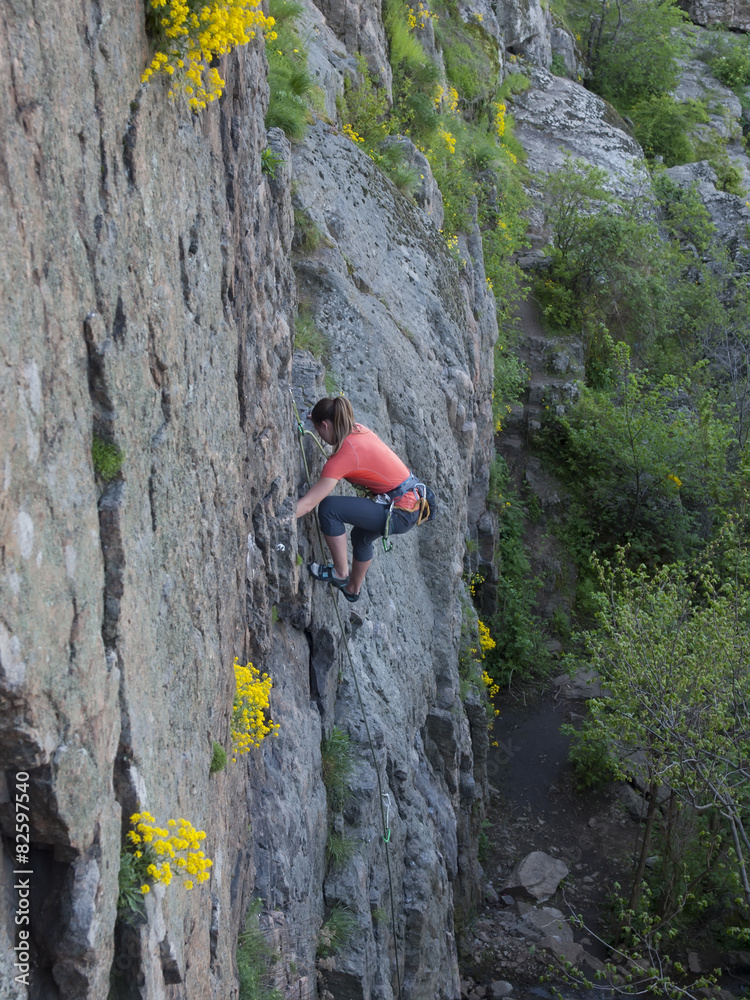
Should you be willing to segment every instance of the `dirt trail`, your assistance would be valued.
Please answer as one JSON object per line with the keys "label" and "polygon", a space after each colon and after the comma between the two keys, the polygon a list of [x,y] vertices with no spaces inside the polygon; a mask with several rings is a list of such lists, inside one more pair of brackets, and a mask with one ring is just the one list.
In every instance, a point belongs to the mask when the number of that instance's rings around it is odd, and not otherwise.
{"label": "dirt trail", "polygon": [[[516,932],[508,904],[503,898],[503,888],[514,866],[532,851],[541,851],[564,862],[571,872],[555,895],[541,905],[558,908],[566,917],[573,913],[582,915],[588,928],[600,934],[607,920],[607,897],[616,881],[627,882],[637,826],[610,791],[579,793],[567,759],[569,738],[560,732],[561,725],[580,717],[583,703],[565,699],[548,690],[527,703],[507,697],[497,703],[500,713],[495,722],[494,737],[498,744],[490,753],[488,769],[492,790],[486,828],[487,844],[483,859],[486,878],[498,895],[497,902],[489,902],[478,915],[475,932],[483,946],[472,948],[472,959],[464,963],[462,972],[480,985],[503,979],[513,985],[513,996],[540,996],[539,977],[549,966],[551,959],[529,946],[530,942]],[[606,956],[593,937],[585,931],[576,931],[576,938],[590,954],[601,960]]]}

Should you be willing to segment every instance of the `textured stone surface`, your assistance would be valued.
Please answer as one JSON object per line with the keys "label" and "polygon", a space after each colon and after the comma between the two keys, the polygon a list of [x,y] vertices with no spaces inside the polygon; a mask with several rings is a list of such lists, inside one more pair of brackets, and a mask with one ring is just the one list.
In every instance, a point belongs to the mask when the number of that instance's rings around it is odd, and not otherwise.
{"label": "textured stone surface", "polygon": [[569,873],[568,867],[561,861],[541,851],[534,851],[528,855],[517,865],[504,887],[503,891],[513,892],[523,892],[540,901],[549,898],[556,890],[559,884]]}
{"label": "textured stone surface", "polygon": [[[296,198],[323,235],[319,249],[296,262],[300,297],[330,342],[330,368],[361,422],[373,427],[436,492],[440,501],[440,520],[397,539],[392,553],[377,552],[356,611],[361,620],[349,639],[390,804],[391,853],[398,920],[397,946],[408,996],[453,998],[459,992],[452,920],[453,906],[468,907],[478,898],[478,871],[473,838],[484,779],[482,763],[486,739],[486,719],[481,705],[460,706],[455,657],[461,624],[462,548],[471,491],[486,490],[492,439],[490,353],[496,334],[493,300],[486,289],[478,246],[472,241],[474,265],[459,271],[433,224],[392,186],[352,142],[319,123],[294,153]],[[359,762],[353,800],[344,813],[347,833],[361,845],[348,865],[329,871],[324,888],[327,904],[345,903],[358,916],[359,932],[351,947],[336,957],[325,974],[335,996],[391,997],[395,986],[390,929],[373,925],[371,910],[389,908],[377,785],[352,675],[341,651],[329,593],[311,584],[313,644],[334,645],[327,670],[340,676],[329,683],[321,668],[318,688],[339,726],[348,731],[357,748]],[[300,405],[313,403],[318,388],[295,378]],[[312,525],[302,525],[311,541],[304,558],[319,557]]]}
{"label": "textured stone surface", "polygon": [[408,137],[402,136],[389,137],[388,142],[396,145],[401,149],[403,156],[403,162],[414,169],[417,173],[419,181],[413,192],[414,199],[417,204],[431,219],[438,230],[442,230],[444,215],[442,194],[433,175],[428,159],[414,144]]}
{"label": "textured stone surface", "polygon": [[[0,754],[5,775],[24,769],[31,774],[31,836],[37,910],[32,925],[34,965],[47,996],[106,997],[112,964],[134,996],[165,996],[168,983],[182,982],[182,996],[226,996],[232,987],[235,938],[254,872],[242,765],[209,780],[211,739],[227,740],[234,654],[272,662],[271,610],[297,582],[269,547],[279,509],[292,493],[293,426],[286,420],[294,293],[288,261],[292,217],[287,185],[273,187],[260,170],[259,152],[264,145],[265,61],[256,47],[228,66],[227,98],[199,118],[167,100],[165,80],[141,90],[138,77],[148,52],[140,7],[87,3],[74,8],[20,2],[4,7],[0,38],[2,281],[0,560],[0,692],[3,720]],[[178,886],[148,896],[149,924],[114,943],[121,821],[139,803],[161,820],[182,815],[207,832],[206,851],[214,860],[211,884],[186,895]],[[324,804],[302,786],[310,771],[285,782],[287,801],[304,792],[301,830],[288,841],[299,856],[323,848],[309,833]],[[93,433],[118,446],[125,453],[121,473],[108,486],[95,474],[91,455]],[[317,753],[320,723],[304,697],[293,702],[298,715],[294,754]],[[247,614],[245,568],[249,552],[264,585]],[[280,655],[277,672],[278,702],[300,679]],[[12,784],[0,804],[4,836],[13,834]]]}
{"label": "textured stone surface", "polygon": [[304,38],[308,54],[307,67],[314,84],[321,88],[324,99],[325,114],[331,121],[335,121],[337,116],[336,100],[344,93],[344,83],[346,79],[356,79],[358,72],[356,60],[348,53],[345,45],[334,33],[328,25],[324,16],[311,0],[305,0],[301,5],[303,9],[298,22],[299,34]]}
{"label": "textured stone surface", "polygon": [[669,178],[681,187],[695,187],[715,226],[717,239],[728,250],[730,255],[741,271],[750,271],[750,255],[747,251],[746,229],[750,223],[750,209],[745,198],[719,190],[717,186],[717,176],[707,160],[671,168],[665,172]]}
{"label": "textured stone surface", "polygon": [[503,0],[503,2],[494,2],[493,7],[504,42],[505,51],[509,54],[526,58],[535,65],[547,69],[551,62],[551,44],[550,33],[552,25],[550,12],[536,0]]}
{"label": "textured stone surface", "polygon": [[745,0],[685,0],[681,4],[694,22],[703,26],[720,25],[731,29],[743,31],[750,31],[750,4]]}
{"label": "textured stone surface", "polygon": [[574,81],[538,70],[533,75],[531,88],[513,99],[513,112],[517,127],[516,134],[527,152],[529,167],[534,171],[550,171],[563,164],[566,153],[601,167],[613,175],[613,184],[629,177],[642,161],[643,157],[639,146],[629,134],[623,121],[612,106]]}
{"label": "textured stone surface", "polygon": [[[532,88],[514,98],[512,110],[516,124],[516,135],[528,154],[528,165],[533,174],[550,172],[560,168],[568,155],[604,169],[609,175],[608,184],[614,192],[623,195],[641,178],[644,165],[643,154],[638,144],[630,135],[624,122],[612,106],[573,80],[555,76],[538,69],[532,76]],[[532,212],[532,230],[543,228],[540,218]]]}
{"label": "textured stone surface", "polygon": [[316,5],[324,16],[329,27],[343,44],[350,55],[360,53],[364,58],[371,74],[390,92],[392,83],[392,73],[388,55],[388,44],[382,17],[381,5],[371,3],[367,0],[317,0]]}
{"label": "textured stone surface", "polygon": [[[725,86],[712,75],[706,63],[698,59],[691,59],[684,62],[681,67],[678,84],[673,93],[675,100],[682,102],[695,99],[704,103],[711,119],[711,125],[725,138],[734,135],[739,129],[739,120],[742,114],[742,107],[739,99],[731,89]],[[701,36],[709,33],[700,32]]]}

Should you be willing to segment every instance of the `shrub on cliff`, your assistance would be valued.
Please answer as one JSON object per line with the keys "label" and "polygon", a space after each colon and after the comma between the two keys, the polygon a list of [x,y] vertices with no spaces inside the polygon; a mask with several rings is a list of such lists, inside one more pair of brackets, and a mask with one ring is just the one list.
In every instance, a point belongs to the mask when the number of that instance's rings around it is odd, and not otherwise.
{"label": "shrub on cliff", "polygon": [[697,123],[706,124],[709,120],[705,107],[698,101],[677,102],[669,95],[655,95],[637,103],[633,108],[631,113],[636,124],[635,131],[636,137],[649,158],[660,156],[667,168],[692,161],[695,157],[693,143],[690,137],[690,131]]}
{"label": "shrub on cliff", "polygon": [[307,70],[307,52],[296,29],[296,21],[302,11],[301,5],[291,0],[269,0],[269,15],[275,23],[275,37],[266,47],[268,62],[269,104],[265,120],[266,128],[280,127],[290,139],[301,140],[304,136],[310,112],[308,102],[313,86]]}
{"label": "shrub on cliff", "polygon": [[191,109],[198,112],[223,94],[224,82],[213,62],[215,58],[249,42],[259,32],[266,32],[269,42],[275,38],[273,17],[267,16],[260,6],[260,0],[146,0],[146,23],[156,53],[142,75],[141,82],[146,83],[156,74],[165,74],[170,81],[170,99],[184,93]]}
{"label": "shrub on cliff", "polygon": [[682,30],[688,17],[673,0],[625,0],[615,5],[593,0],[585,0],[577,19],[581,31],[587,33],[583,40],[591,71],[591,88],[611,102],[621,111],[626,112],[638,102],[655,95],[665,94],[675,87],[679,70],[679,60],[691,49],[692,39]]}

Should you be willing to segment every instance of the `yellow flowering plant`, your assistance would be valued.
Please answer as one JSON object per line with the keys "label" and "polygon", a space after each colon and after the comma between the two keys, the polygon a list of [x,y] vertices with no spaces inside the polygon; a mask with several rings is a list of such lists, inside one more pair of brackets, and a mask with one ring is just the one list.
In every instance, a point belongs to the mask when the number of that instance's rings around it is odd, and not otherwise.
{"label": "yellow flowering plant", "polygon": [[230,728],[233,747],[233,762],[241,755],[258,746],[269,735],[277,736],[280,727],[265,715],[270,703],[271,678],[254,667],[252,663],[242,666],[236,656],[234,662],[236,686],[231,724]]}
{"label": "yellow flowering plant", "polygon": [[155,817],[145,810],[130,816],[131,827],[126,836],[126,845],[121,854],[118,909],[122,916],[143,915],[142,897],[157,883],[168,887],[175,876],[183,879],[183,886],[188,891],[209,879],[212,862],[200,848],[206,836],[205,831],[197,830],[188,819],[168,819],[165,827],[157,826]]}
{"label": "yellow flowering plant", "polygon": [[147,0],[147,27],[157,50],[141,77],[141,83],[147,83],[153,75],[162,73],[171,79],[170,99],[184,93],[192,110],[199,111],[222,95],[225,82],[211,62],[215,57],[227,54],[238,46],[246,44],[260,32],[270,40],[277,36],[273,30],[274,18],[264,14],[260,6],[261,0]]}

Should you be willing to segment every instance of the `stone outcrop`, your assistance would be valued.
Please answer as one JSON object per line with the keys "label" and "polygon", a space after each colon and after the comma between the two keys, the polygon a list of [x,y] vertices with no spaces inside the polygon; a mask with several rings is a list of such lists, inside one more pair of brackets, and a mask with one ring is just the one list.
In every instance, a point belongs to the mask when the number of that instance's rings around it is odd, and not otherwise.
{"label": "stone outcrop", "polygon": [[515,868],[505,885],[503,892],[513,895],[518,893],[525,894],[539,901],[545,900],[555,893],[560,883],[569,873],[568,867],[560,860],[540,851],[534,851],[525,857]]}
{"label": "stone outcrop", "polygon": [[745,0],[684,0],[681,4],[695,23],[705,26],[718,25],[737,31],[750,31],[750,4]]}
{"label": "stone outcrop", "polygon": [[[301,304],[328,339],[330,373],[353,404],[357,418],[380,433],[439,496],[440,520],[396,540],[392,553],[378,552],[368,576],[349,644],[368,708],[376,719],[376,750],[391,802],[392,846],[399,921],[396,949],[404,948],[404,983],[408,994],[449,998],[457,994],[457,965],[450,913],[476,905],[479,880],[475,841],[485,776],[486,720],[481,704],[458,699],[457,653],[462,623],[461,582],[464,529],[471,516],[467,500],[474,491],[486,495],[492,440],[490,354],[496,335],[494,301],[485,284],[477,234],[460,270],[432,222],[385,178],[353,142],[319,122],[294,152],[295,202],[317,230],[316,249],[302,253],[295,263]],[[343,904],[355,913],[359,926],[356,942],[323,975],[334,995],[388,996],[390,936],[373,924],[372,911],[388,909],[388,884],[382,869],[380,804],[360,706],[349,667],[340,648],[336,658],[316,668],[316,688],[327,718],[335,718],[357,746],[360,762],[351,805],[344,808],[345,831],[363,845],[349,864],[330,870],[323,887],[327,905]],[[340,645],[328,591],[311,587],[313,646]],[[294,384],[301,408],[308,407],[323,390],[302,371]],[[316,535],[308,530],[310,547],[302,550],[306,560],[320,557]],[[331,675],[341,663],[340,680]]]}
{"label": "stone outcrop", "polygon": [[359,53],[364,58],[370,73],[390,92],[392,81],[392,72],[388,55],[388,44],[380,4],[370,4],[367,0],[317,0],[316,5],[324,16],[326,23],[344,45],[347,52],[351,54]]}
{"label": "stone outcrop", "polygon": [[[223,62],[226,97],[199,117],[166,99],[167,81],[138,82],[148,51],[140,9],[85,4],[74,12],[21,1],[3,14],[0,206],[3,222],[2,490],[0,494],[0,677],[3,837],[15,836],[15,774],[30,774],[33,889],[32,963],[46,996],[100,999],[113,987],[116,998],[227,997],[234,991],[236,941],[251,895],[262,897],[270,914],[264,924],[283,950],[280,984],[315,993],[317,936],[333,904],[344,903],[355,916],[361,932],[325,973],[343,994],[392,997],[396,958],[412,996],[453,998],[458,992],[454,912],[477,902],[482,878],[475,851],[485,778],[486,718],[478,699],[460,700],[456,655],[463,617],[462,554],[466,525],[483,516],[492,447],[491,391],[494,302],[484,280],[479,231],[468,234],[455,261],[428,215],[399,194],[354,145],[320,122],[293,155],[281,133],[264,134],[265,62],[261,45]],[[364,725],[329,594],[313,587],[297,563],[315,551],[307,523],[299,535],[291,514],[302,480],[290,389],[306,404],[323,393],[323,370],[300,351],[292,376],[293,323],[297,292],[291,271],[293,160],[298,203],[325,237],[317,250],[299,255],[300,295],[331,343],[329,369],[358,411],[437,490],[441,520],[404,538],[372,568],[356,627],[345,619],[380,769],[390,798],[391,851],[398,920],[393,930],[372,916],[388,909],[379,799]],[[156,887],[145,899],[147,921],[117,922],[117,884],[122,837],[139,806],[164,822],[183,815],[205,832],[212,881],[191,891]],[[272,710],[280,736],[217,775],[208,774],[214,740],[228,746],[235,655],[273,676]],[[329,819],[320,773],[320,738],[335,722],[350,734],[360,761],[344,823],[360,846],[348,865],[327,870],[324,853]],[[24,995],[12,983],[13,875],[3,861],[2,996]],[[330,113],[352,60],[345,49],[332,46],[315,70]],[[273,175],[262,171],[260,153],[269,144],[279,163]],[[106,479],[93,442],[115,460]],[[424,206],[438,215],[435,192]]]}
{"label": "stone outcrop", "polygon": [[[148,53],[141,7],[85,4],[75,9],[20,3],[3,11],[0,212],[2,216],[2,487],[0,494],[0,695],[2,706],[3,836],[14,837],[14,775],[29,772],[33,907],[31,954],[37,984],[49,996],[101,999],[108,994],[111,972],[128,996],[165,997],[169,983],[185,996],[226,996],[232,986],[236,935],[256,873],[242,765],[209,778],[212,739],[227,743],[234,655],[266,665],[278,637],[271,634],[271,610],[297,587],[294,556],[280,567],[273,545],[277,513],[294,492],[294,433],[287,415],[294,288],[288,260],[292,221],[288,166],[274,185],[260,169],[266,89],[263,47],[252,46],[223,68],[229,83],[223,103],[199,119],[166,99],[166,80],[141,88],[138,77]],[[183,815],[207,833],[206,852],[214,861],[210,886],[153,891],[146,900],[149,923],[114,935],[122,823],[139,804],[161,821]],[[317,760],[318,716],[296,693],[307,679],[307,645],[300,635],[304,654],[277,670],[275,712],[284,713],[288,691],[300,716],[278,741],[277,752]],[[326,806],[314,787],[293,805],[309,773],[285,780],[285,798],[301,822],[294,850],[322,857],[323,846],[313,834]],[[94,438],[123,454],[121,469],[107,483],[91,461]],[[19,996],[23,986],[10,983],[7,946],[2,948],[3,996]],[[3,942],[11,941],[13,907],[3,907]],[[13,897],[11,872],[4,853],[3,894]],[[305,903],[316,921],[317,896]],[[247,612],[246,563],[252,592]]]}
{"label": "stone outcrop", "polygon": [[533,247],[538,248],[547,245],[549,235],[545,227],[538,188],[543,175],[560,169],[569,156],[605,170],[607,175],[606,185],[616,194],[623,195],[634,187],[642,187],[645,164],[642,150],[628,130],[625,122],[612,106],[574,80],[553,75],[540,68],[532,72],[532,86],[525,92],[514,97],[511,109],[516,123],[516,135],[526,151],[534,197],[529,213],[529,236]]}

